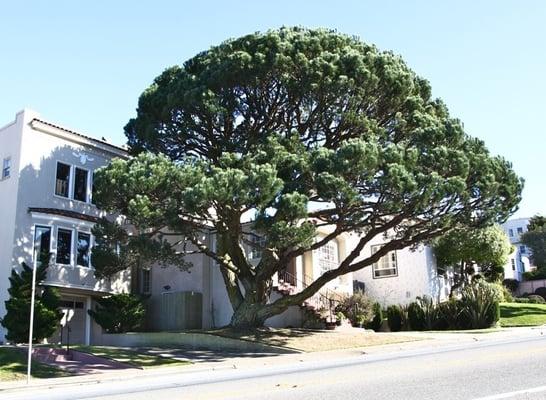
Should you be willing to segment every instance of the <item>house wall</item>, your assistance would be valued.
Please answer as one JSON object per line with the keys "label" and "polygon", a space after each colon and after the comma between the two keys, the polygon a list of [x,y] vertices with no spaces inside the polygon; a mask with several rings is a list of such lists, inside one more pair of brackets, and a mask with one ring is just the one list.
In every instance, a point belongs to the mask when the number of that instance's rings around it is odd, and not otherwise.
{"label": "house wall", "polygon": [[[24,112],[19,112],[16,116],[15,120],[4,127],[0,128],[0,163],[3,163],[4,158],[11,157],[11,172],[10,177],[6,179],[2,179],[0,174],[0,287],[0,317],[6,313],[4,300],[8,298],[9,279],[14,261],[12,258],[12,249],[14,240],[15,218],[17,207],[17,188],[19,180],[19,173],[20,155],[23,125],[25,124],[25,116]],[[3,342],[6,333],[4,328],[0,325],[0,343]]]}
{"label": "house wall", "polygon": [[[19,171],[17,203],[13,245],[13,260],[16,268],[23,262],[32,263],[34,228],[36,224],[56,227],[52,232],[51,249],[54,254],[56,250],[56,228],[60,227],[91,233],[92,224],[86,221],[52,215],[31,215],[28,211],[28,207],[51,208],[72,211],[98,218],[102,214],[93,204],[65,198],[55,195],[56,170],[58,161],[89,170],[91,179],[93,171],[107,164],[113,156],[90,146],[87,146],[35,129],[28,123],[23,125]],[[98,281],[94,278],[93,269],[74,266],[61,266],[52,264],[48,272],[48,283],[61,286],[94,290],[101,292],[109,292],[114,286],[124,291],[128,290],[128,285],[114,282],[113,286],[105,280]],[[84,160],[82,154],[87,156]]]}
{"label": "house wall", "polygon": [[[10,178],[0,182],[0,248],[0,319],[5,313],[4,301],[8,298],[9,275],[12,268],[19,269],[22,261],[32,265],[35,225],[43,225],[52,227],[51,245],[50,250],[54,253],[56,249],[56,228],[61,227],[77,231],[91,232],[92,223],[79,219],[45,213],[29,213],[29,207],[52,208],[84,214],[95,217],[100,216],[100,212],[93,204],[59,197],[54,194],[57,161],[88,170],[91,178],[91,172],[107,163],[114,155],[124,155],[123,150],[118,150],[105,144],[98,143],[83,136],[38,120],[39,115],[33,111],[25,110],[17,114],[15,121],[0,130],[0,163],[6,153],[12,158],[12,173]],[[74,294],[81,294],[83,298],[90,299],[89,295],[113,292],[129,291],[131,277],[128,271],[118,275],[109,280],[96,280],[92,268],[77,267],[74,254],[74,263],[68,267],[51,263],[46,282]],[[90,320],[86,320],[86,340],[91,335]],[[5,331],[0,326],[0,341],[4,338]]]}
{"label": "house wall", "polygon": [[[426,295],[440,302],[449,296],[449,280],[438,274],[432,250],[429,246],[420,245],[414,250],[407,248],[396,251],[398,272],[398,276],[374,278],[371,265],[354,273],[354,279],[364,283],[366,293],[379,302],[385,307],[392,304],[407,304],[411,302],[418,296]],[[384,243],[383,237],[375,239],[363,249],[360,259],[366,258],[371,255],[371,245]],[[354,245],[358,240],[358,236],[353,236]]]}
{"label": "house wall", "polygon": [[[532,270],[533,267],[530,261],[531,254],[530,249],[522,245],[520,241],[521,234],[527,232],[527,226],[529,222],[529,218],[517,218],[505,222],[502,227],[511,243],[514,247],[514,251],[510,255],[507,262],[504,267],[504,277],[507,279],[515,279],[522,282],[523,277],[523,273]],[[518,233],[518,228],[523,232]]]}

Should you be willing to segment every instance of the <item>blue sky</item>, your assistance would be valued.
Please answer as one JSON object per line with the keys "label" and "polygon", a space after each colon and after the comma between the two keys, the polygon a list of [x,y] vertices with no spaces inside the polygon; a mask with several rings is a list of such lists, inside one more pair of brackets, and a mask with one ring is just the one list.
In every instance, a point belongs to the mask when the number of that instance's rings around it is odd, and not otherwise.
{"label": "blue sky", "polygon": [[546,111],[546,1],[323,1],[319,0],[231,1],[99,1],[50,1],[2,2],[0,9],[0,126],[14,119],[15,112],[27,106],[39,112],[44,118],[97,137],[104,136],[119,144],[124,142],[122,127],[134,113],[138,96],[165,67],[183,62],[195,54],[228,38],[287,25],[334,28],[400,54],[417,73],[430,81],[435,96],[443,98],[453,115],[463,120],[467,132],[484,140],[493,153],[504,155],[527,182],[518,216],[529,216],[538,213],[546,214],[546,180],[540,166],[546,154],[545,125],[540,122]]}

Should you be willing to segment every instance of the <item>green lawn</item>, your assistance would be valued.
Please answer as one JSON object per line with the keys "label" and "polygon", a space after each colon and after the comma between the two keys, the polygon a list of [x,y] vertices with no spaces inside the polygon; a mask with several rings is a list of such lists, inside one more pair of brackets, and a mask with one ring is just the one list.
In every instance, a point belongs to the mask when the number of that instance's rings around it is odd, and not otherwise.
{"label": "green lawn", "polygon": [[163,366],[174,366],[178,365],[191,364],[190,362],[153,354],[143,351],[132,350],[124,348],[95,346],[85,346],[79,345],[77,346],[71,346],[72,349],[92,354],[101,357],[105,357],[141,368],[145,368]]}
{"label": "green lawn", "polygon": [[546,324],[546,304],[511,303],[503,303],[500,305],[501,309],[501,317],[500,322],[502,327],[527,326],[533,326]]}
{"label": "green lawn", "polygon": [[[6,347],[0,347],[0,381],[19,379],[26,377],[27,367],[27,357],[26,352],[18,349]],[[33,361],[32,364],[32,376],[36,378],[50,378],[70,375],[69,373],[60,369]]]}

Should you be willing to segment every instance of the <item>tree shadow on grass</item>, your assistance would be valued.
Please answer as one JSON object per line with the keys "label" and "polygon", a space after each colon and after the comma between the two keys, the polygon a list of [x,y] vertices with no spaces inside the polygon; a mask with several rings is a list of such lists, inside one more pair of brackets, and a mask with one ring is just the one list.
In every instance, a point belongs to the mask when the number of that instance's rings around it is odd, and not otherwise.
{"label": "tree shadow on grass", "polygon": [[[0,380],[9,380],[22,378],[27,372],[27,354],[25,350],[21,348],[7,347],[0,347]],[[37,378],[48,378],[65,376],[70,375],[68,372],[52,366],[33,361],[32,362],[32,377]]]}
{"label": "tree shadow on grass", "polygon": [[533,315],[540,316],[544,316],[546,319],[546,307],[542,308],[538,307],[534,307],[531,305],[523,305],[516,307],[503,307],[501,310],[501,318],[514,318],[528,316]]}

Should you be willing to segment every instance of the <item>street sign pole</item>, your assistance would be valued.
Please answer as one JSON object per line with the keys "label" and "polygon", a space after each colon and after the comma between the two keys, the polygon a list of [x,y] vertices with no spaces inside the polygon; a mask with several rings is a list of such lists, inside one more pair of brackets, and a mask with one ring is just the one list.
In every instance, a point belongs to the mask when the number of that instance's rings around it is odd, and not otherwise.
{"label": "street sign pole", "polygon": [[[37,255],[34,251],[33,269],[32,278],[31,301],[30,312],[29,333],[28,348],[27,371],[27,384],[31,383],[30,382],[31,376],[31,367],[32,345],[33,331],[34,313],[35,297],[36,281]],[[33,247],[36,248],[36,246]]]}

